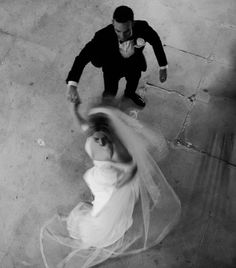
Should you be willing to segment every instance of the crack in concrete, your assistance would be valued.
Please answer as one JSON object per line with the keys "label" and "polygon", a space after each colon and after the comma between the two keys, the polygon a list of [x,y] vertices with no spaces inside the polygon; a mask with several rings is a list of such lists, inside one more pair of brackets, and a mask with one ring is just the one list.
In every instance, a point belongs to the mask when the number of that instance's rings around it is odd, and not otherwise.
{"label": "crack in concrete", "polygon": [[[236,164],[234,163],[217,156],[213,155],[206,151],[197,147],[191,143],[184,140],[180,138],[178,138],[173,141],[172,142],[175,145],[179,145],[191,150],[195,152],[196,152],[207,155],[208,156],[221,161],[231,166],[236,167]],[[168,141],[170,142],[172,141]]]}
{"label": "crack in concrete", "polygon": [[181,140],[184,140],[184,138],[181,139],[182,136],[183,138],[185,131],[185,130],[187,126],[188,119],[190,115],[190,114],[192,111],[195,104],[195,103],[192,102],[192,106],[188,112],[187,113],[185,117],[184,121],[180,130],[178,134],[177,135],[177,140],[179,136]]}
{"label": "crack in concrete", "polygon": [[189,96],[187,96],[181,93],[176,90],[172,89],[168,89],[163,87],[158,86],[149,82],[148,81],[145,85],[150,87],[154,87],[158,89],[166,92],[170,94],[172,93],[175,94],[180,95],[178,96],[182,97],[192,103],[195,102],[207,103],[209,101],[205,101],[197,98],[197,95],[199,90],[199,88],[196,92]]}
{"label": "crack in concrete", "polygon": [[13,38],[13,40],[17,40],[18,39],[28,42],[35,43],[33,42],[32,42],[26,37],[19,35],[18,35],[15,33],[11,33],[2,29],[1,27],[0,29],[0,34],[9,36]]}
{"label": "crack in concrete", "polygon": [[[221,161],[231,166],[236,167],[236,164],[227,160],[226,160],[221,157],[216,156],[202,149],[200,149],[191,143],[184,140],[184,133],[187,126],[188,119],[194,107],[197,102],[205,102],[198,99],[197,100],[197,95],[200,89],[200,86],[202,82],[203,78],[202,76],[199,82],[195,93],[188,97],[175,90],[172,90],[161,87],[148,82],[146,84],[147,86],[151,86],[167,92],[169,93],[173,93],[185,98],[186,99],[192,103],[192,105],[190,109],[187,113],[181,128],[178,134],[177,133],[177,137],[174,141],[174,144],[180,145],[188,149],[190,149],[196,152],[200,153],[205,154],[208,156]],[[172,141],[168,140],[168,143],[173,143]]]}
{"label": "crack in concrete", "polygon": [[149,82],[145,82],[147,83],[144,85],[154,87],[160,89],[169,93],[174,93],[182,97],[187,98],[185,95],[181,93],[176,90],[172,89],[168,89],[163,87],[158,86]]}
{"label": "crack in concrete", "polygon": [[[219,61],[220,60],[215,59],[215,57],[212,52],[207,57],[200,55],[196,53],[190,52],[186,50],[182,49],[172,46],[165,44],[164,46],[177,50],[190,55],[200,58],[204,60],[208,63],[216,62],[217,63],[221,65],[229,68],[233,68],[232,64]],[[215,45],[217,39],[216,39],[214,43]],[[217,35],[218,36],[219,32]]]}
{"label": "crack in concrete", "polygon": [[0,34],[7,35],[14,37],[16,37],[16,35],[3,30],[3,29],[0,28]]}
{"label": "crack in concrete", "polygon": [[193,95],[187,96],[174,89],[169,89],[159,86],[156,85],[149,82],[147,82],[146,81],[145,86],[149,86],[154,87],[166,92],[170,93],[174,93],[186,99],[192,103],[194,102],[194,103],[198,101],[205,103],[204,102],[204,101],[197,99],[197,95],[200,89],[200,86],[202,82],[203,78],[201,77],[197,86],[196,89],[195,93],[191,94]]}
{"label": "crack in concrete", "polygon": [[170,45],[164,44],[164,46],[177,50],[187,54],[193,55],[194,56],[205,60],[209,60],[208,57],[205,57],[201,55],[191,52],[190,52],[186,50],[175,47]]}

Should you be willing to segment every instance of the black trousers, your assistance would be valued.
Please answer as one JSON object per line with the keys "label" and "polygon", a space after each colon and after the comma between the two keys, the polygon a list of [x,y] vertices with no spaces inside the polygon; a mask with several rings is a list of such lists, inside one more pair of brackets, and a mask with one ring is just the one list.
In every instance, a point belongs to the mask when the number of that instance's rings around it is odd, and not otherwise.
{"label": "black trousers", "polygon": [[103,97],[110,96],[114,96],[117,94],[119,81],[124,76],[126,80],[126,84],[125,93],[129,94],[133,94],[136,90],[141,76],[141,72],[144,70],[143,66],[137,58],[132,57],[127,59],[123,59],[118,63],[110,64],[110,66],[107,66],[103,67],[104,88]]}

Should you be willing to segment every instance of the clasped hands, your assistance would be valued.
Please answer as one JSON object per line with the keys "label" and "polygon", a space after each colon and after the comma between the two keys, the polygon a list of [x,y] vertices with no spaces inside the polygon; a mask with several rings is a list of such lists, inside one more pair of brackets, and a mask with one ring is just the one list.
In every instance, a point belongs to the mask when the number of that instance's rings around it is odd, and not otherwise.
{"label": "clasped hands", "polygon": [[160,69],[159,72],[159,79],[161,83],[165,82],[167,78],[167,69]]}
{"label": "clasped hands", "polygon": [[81,102],[79,95],[77,91],[77,87],[72,85],[69,85],[68,88],[67,95],[67,99],[71,102],[77,105],[79,105]]}

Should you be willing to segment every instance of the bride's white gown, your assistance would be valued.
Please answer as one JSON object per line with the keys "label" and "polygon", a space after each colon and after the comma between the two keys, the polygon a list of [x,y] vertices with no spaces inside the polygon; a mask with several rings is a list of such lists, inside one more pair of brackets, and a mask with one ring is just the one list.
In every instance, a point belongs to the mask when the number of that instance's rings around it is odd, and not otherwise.
{"label": "bride's white gown", "polygon": [[[94,166],[87,171],[84,175],[84,179],[91,191],[94,197],[92,205],[81,203],[72,210],[67,220],[67,228],[71,236],[75,239],[81,239],[86,246],[103,247],[109,246],[121,238],[132,224],[132,215],[135,203],[138,196],[138,188],[137,179],[134,179],[123,187],[119,189],[116,188],[118,178],[127,172],[129,167],[127,164],[116,164],[115,162],[105,161],[93,161]],[[86,152],[90,155],[90,148],[89,143],[90,139],[87,139],[85,147]]]}
{"label": "bride's white gown", "polygon": [[[138,171],[132,180],[119,188],[115,187],[118,180],[130,167],[129,165],[107,161],[94,161],[94,166],[84,174],[84,178],[94,197],[92,204],[81,202],[75,207],[65,219],[56,215],[42,227],[40,237],[40,246],[43,259],[46,268],[64,267],[69,268],[84,268],[93,266],[104,261],[109,258],[129,254],[137,253],[159,243],[170,231],[176,223],[180,215],[180,201],[166,180],[154,159],[154,153],[149,153],[147,145],[154,141],[150,147],[156,149],[157,158],[161,156],[166,146],[163,137],[160,133],[150,133],[137,122],[121,112],[104,109],[101,111],[109,115],[122,142],[131,154],[138,167]],[[89,139],[87,139],[85,150],[91,155]]]}

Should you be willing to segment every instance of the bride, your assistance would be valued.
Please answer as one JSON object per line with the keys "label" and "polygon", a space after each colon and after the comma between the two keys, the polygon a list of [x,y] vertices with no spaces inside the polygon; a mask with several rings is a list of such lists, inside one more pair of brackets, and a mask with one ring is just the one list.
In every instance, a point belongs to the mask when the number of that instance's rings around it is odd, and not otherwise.
{"label": "bride", "polygon": [[40,244],[43,261],[46,268],[57,267],[84,268],[93,266],[113,257],[136,253],[158,244],[169,232],[177,222],[180,214],[180,201],[164,177],[156,162],[166,153],[167,149],[165,140],[161,133],[153,133],[134,119],[117,109],[109,107],[95,107],[90,109],[85,120],[78,111],[78,103],[73,106],[74,114],[81,128],[87,136],[85,150],[93,162],[93,167],[86,171],[83,178],[90,189],[93,196],[93,202],[81,202],[65,217],[55,216],[42,227],[40,235]]}

